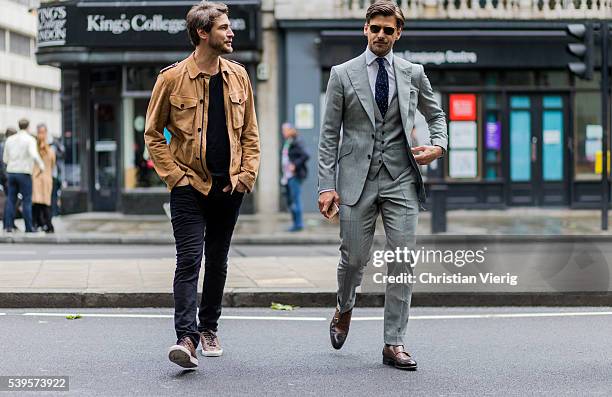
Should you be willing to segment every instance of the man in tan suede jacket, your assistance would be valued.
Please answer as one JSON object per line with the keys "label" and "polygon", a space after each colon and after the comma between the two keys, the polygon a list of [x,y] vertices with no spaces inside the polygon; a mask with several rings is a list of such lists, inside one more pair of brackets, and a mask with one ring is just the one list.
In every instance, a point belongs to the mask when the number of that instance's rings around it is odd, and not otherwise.
{"label": "man in tan suede jacket", "polygon": [[[244,193],[251,192],[254,186],[259,165],[259,139],[252,88],[246,70],[238,63],[221,58],[220,55],[231,53],[233,35],[228,17],[228,8],[224,4],[204,1],[192,7],[186,18],[188,34],[195,50],[187,59],[161,70],[151,96],[146,119],[145,140],[156,170],[171,191],[171,217],[176,245],[177,259],[173,286],[175,306],[175,328],[178,342],[170,348],[169,359],[184,368],[195,368],[198,364],[195,348],[201,342],[203,356],[220,356],[223,352],[217,333],[217,328],[227,271],[227,257],[231,239]],[[204,245],[205,269],[202,299],[197,323],[197,286]],[[164,128],[171,133],[170,143],[164,138]]]}

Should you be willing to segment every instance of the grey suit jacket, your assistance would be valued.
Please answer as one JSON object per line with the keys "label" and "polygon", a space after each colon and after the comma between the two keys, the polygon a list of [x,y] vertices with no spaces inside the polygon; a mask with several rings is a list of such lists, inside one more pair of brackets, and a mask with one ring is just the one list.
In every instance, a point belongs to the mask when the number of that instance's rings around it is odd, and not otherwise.
{"label": "grey suit jacket", "polygon": [[[375,128],[374,102],[368,78],[365,53],[360,56],[332,68],[326,94],[326,102],[320,134],[318,159],[319,163],[318,171],[319,191],[332,189],[338,192],[342,204],[354,205],[361,195],[370,165],[368,155],[373,153],[374,141],[370,138]],[[401,118],[408,145],[406,149],[410,154],[410,159],[415,169],[419,169],[410,150],[410,134],[414,125],[415,113],[417,108],[424,116],[428,124],[431,144],[440,146],[446,151],[448,138],[445,114],[435,99],[433,91],[422,65],[414,64],[394,55],[394,68]],[[418,172],[418,184],[417,188],[420,203],[425,202],[425,190],[420,172]]]}

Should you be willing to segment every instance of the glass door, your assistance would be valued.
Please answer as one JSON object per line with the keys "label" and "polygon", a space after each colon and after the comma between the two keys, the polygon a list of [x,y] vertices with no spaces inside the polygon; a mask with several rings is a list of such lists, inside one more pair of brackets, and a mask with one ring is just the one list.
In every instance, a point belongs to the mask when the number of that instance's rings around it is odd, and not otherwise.
{"label": "glass door", "polygon": [[116,103],[109,101],[101,101],[93,100],[93,107],[92,127],[93,137],[93,150],[92,187],[93,211],[115,211],[117,208],[118,186],[118,170],[117,166],[118,154],[117,136],[118,128],[118,109]]}
{"label": "glass door", "polygon": [[511,95],[508,102],[509,106],[508,116],[509,128],[509,182],[508,204],[515,206],[550,206],[567,205],[568,201],[567,167],[569,154],[564,143],[567,142],[567,101],[565,96],[559,95]]}

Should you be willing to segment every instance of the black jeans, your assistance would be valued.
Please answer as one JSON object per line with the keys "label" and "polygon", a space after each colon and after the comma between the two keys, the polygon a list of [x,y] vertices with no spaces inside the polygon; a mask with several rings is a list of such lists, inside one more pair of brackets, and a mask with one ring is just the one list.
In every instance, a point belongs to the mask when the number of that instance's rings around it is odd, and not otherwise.
{"label": "black jeans", "polygon": [[[199,332],[208,329],[216,331],[221,311],[221,306],[227,271],[227,258],[232,236],[244,194],[236,191],[232,194],[221,191],[229,183],[229,179],[215,178],[210,193],[206,196],[190,186],[175,187],[171,192],[171,218],[176,246],[177,260],[173,286],[175,309],[175,330],[179,340],[186,335],[192,338],[197,347],[199,340]],[[196,321],[198,278],[202,260],[204,246],[205,269],[202,295],[199,314],[199,326]]]}

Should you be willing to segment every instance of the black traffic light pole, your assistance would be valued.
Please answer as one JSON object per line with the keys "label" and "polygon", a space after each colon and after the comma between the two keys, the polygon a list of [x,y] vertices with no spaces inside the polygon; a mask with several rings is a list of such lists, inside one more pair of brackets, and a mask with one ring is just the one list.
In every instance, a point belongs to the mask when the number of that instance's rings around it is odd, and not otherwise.
{"label": "black traffic light pole", "polygon": [[608,52],[609,30],[608,21],[601,22],[601,53],[602,57],[601,74],[601,97],[602,113],[601,117],[603,137],[602,138],[602,203],[601,224],[602,230],[608,230],[608,221],[609,199],[610,186],[608,176],[608,155],[609,123],[609,113],[608,108],[609,104],[609,95],[608,82],[609,78],[608,61]]}

